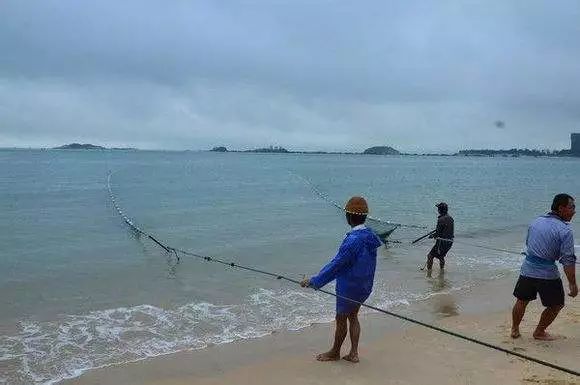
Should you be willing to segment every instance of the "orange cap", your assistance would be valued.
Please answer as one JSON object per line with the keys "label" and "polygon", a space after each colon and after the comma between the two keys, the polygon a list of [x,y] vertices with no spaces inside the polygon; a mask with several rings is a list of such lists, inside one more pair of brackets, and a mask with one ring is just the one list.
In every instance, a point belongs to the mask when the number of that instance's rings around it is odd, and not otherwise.
{"label": "orange cap", "polygon": [[366,201],[363,197],[357,196],[353,196],[355,197],[350,198],[343,209],[348,213],[358,215],[367,215],[369,211],[368,206]]}

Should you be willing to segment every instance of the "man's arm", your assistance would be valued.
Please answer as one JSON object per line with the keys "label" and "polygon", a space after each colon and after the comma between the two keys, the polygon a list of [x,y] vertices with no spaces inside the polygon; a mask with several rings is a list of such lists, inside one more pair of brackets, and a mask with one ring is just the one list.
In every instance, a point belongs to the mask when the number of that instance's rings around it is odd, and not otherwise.
{"label": "man's arm", "polygon": [[566,276],[569,283],[569,296],[574,297],[576,297],[578,293],[578,289],[576,281],[575,272],[575,264],[572,265],[564,266],[563,270],[564,270]]}
{"label": "man's arm", "polygon": [[341,271],[352,262],[354,255],[354,246],[352,241],[347,238],[342,243],[335,257],[326,265],[325,265],[317,275],[310,278],[311,279],[306,279],[301,282],[301,286],[306,287],[310,286],[317,289],[324,286],[336,278]]}
{"label": "man's arm", "polygon": [[569,296],[576,297],[578,293],[578,289],[576,281],[575,273],[576,257],[574,253],[574,246],[573,233],[570,229],[563,234],[562,233],[560,254],[561,256],[559,260],[562,265],[569,284]]}
{"label": "man's arm", "polygon": [[413,244],[416,243],[421,240],[427,237],[430,239],[435,238],[435,236],[436,230],[432,230],[432,231],[428,233],[428,234],[416,239],[412,242]]}

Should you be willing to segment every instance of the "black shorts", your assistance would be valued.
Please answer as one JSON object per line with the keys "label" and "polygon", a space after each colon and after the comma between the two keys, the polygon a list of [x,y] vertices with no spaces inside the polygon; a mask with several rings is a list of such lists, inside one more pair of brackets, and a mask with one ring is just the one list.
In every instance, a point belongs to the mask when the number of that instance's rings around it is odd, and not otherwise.
{"label": "black shorts", "polygon": [[565,301],[565,297],[562,279],[547,279],[533,278],[520,275],[518,280],[514,289],[513,295],[517,298],[523,301],[531,301],[536,299],[538,293],[539,293],[542,304],[547,307],[558,306],[563,306]]}
{"label": "black shorts", "polygon": [[452,246],[453,244],[452,242],[446,241],[437,240],[435,244],[429,253],[432,256],[439,259],[444,259],[444,258]]}

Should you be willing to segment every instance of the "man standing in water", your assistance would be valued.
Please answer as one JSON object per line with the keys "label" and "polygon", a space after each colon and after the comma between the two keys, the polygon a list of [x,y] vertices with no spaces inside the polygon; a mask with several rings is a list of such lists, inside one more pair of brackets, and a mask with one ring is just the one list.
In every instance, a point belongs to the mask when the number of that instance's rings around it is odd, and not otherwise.
{"label": "man standing in water", "polygon": [[427,270],[427,274],[430,275],[432,270],[433,262],[434,258],[438,258],[441,271],[443,271],[445,264],[445,257],[447,253],[453,245],[454,231],[454,220],[448,213],[448,206],[446,202],[441,202],[436,205],[438,212],[438,216],[436,228],[432,235],[428,236],[431,238],[435,238],[436,240],[435,244],[427,256],[427,260],[426,264]]}
{"label": "man standing in water", "polygon": [[[376,235],[364,225],[368,211],[367,203],[364,198],[355,196],[350,199],[344,208],[347,222],[352,228],[347,234],[336,255],[317,275],[302,281],[301,286],[319,289],[336,278],[336,294],[341,297],[336,298],[336,327],[333,347],[327,352],[317,355],[316,359],[320,361],[334,361],[340,359],[340,352],[342,344],[348,332],[350,332],[351,350],[343,359],[353,362],[359,362],[358,351],[358,345],[360,334],[360,327],[358,316],[360,306],[368,297],[372,290],[376,265],[377,249],[382,244]],[[357,302],[347,300],[351,299]]]}
{"label": "man standing in water", "polygon": [[576,257],[574,253],[574,245],[572,229],[567,222],[571,221],[575,213],[575,203],[574,198],[567,194],[559,194],[554,197],[550,213],[541,216],[534,220],[529,227],[526,240],[526,257],[522,265],[520,275],[513,293],[517,299],[512,311],[513,321],[511,331],[511,337],[516,338],[520,337],[519,327],[529,301],[535,300],[538,292],[542,303],[545,308],[541,315],[539,322],[533,334],[534,339],[550,341],[557,338],[546,332],[546,328],[554,321],[560,310],[564,307],[565,299],[563,284],[555,262],[559,261],[562,265],[569,284],[569,296],[576,297],[578,293],[578,289],[575,276]]}

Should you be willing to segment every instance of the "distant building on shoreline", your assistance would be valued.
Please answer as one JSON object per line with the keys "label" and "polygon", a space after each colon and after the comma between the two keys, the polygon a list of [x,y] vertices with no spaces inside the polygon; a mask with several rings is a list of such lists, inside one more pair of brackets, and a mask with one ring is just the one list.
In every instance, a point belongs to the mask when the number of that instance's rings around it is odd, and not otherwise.
{"label": "distant building on shoreline", "polygon": [[571,155],[576,156],[580,156],[580,133],[571,133],[571,150],[570,148]]}

